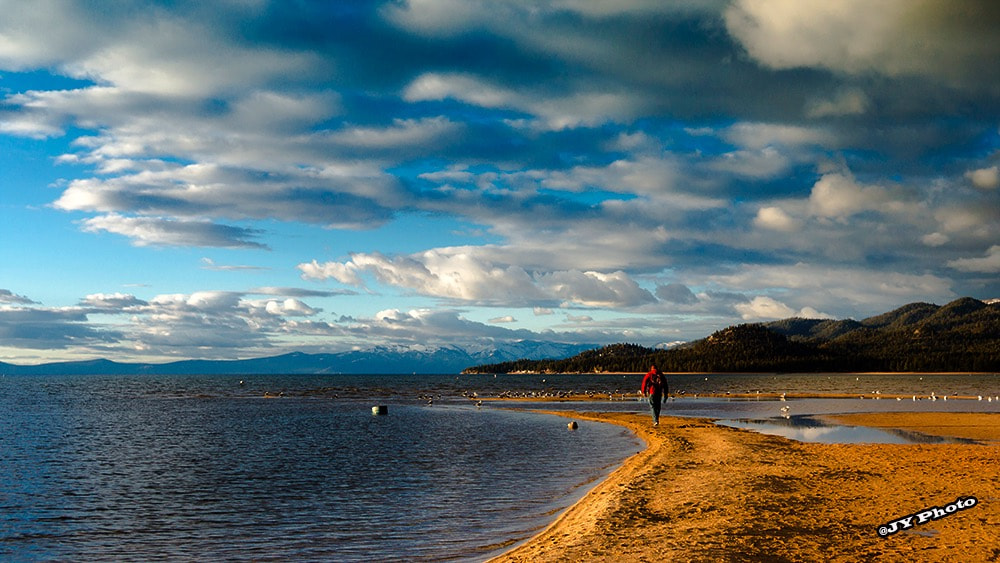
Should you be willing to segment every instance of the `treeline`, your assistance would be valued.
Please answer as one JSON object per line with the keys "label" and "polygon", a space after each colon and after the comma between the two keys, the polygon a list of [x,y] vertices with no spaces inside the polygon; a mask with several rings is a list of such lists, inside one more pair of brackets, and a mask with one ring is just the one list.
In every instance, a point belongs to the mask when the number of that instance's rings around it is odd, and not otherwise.
{"label": "treeline", "polygon": [[845,320],[789,319],[770,323],[738,325],[721,330],[704,339],[666,351],[632,344],[616,344],[584,352],[571,358],[551,360],[521,360],[468,368],[465,373],[503,373],[522,372],[567,373],[645,372],[653,363],[664,372],[765,372],[958,371],[1000,372],[1000,304],[990,304],[965,297],[943,306],[917,302],[863,321]]}

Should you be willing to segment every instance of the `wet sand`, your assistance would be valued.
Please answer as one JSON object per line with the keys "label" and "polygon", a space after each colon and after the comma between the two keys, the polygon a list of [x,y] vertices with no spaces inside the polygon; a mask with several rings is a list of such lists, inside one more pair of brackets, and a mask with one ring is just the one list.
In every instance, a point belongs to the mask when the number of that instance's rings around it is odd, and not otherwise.
{"label": "wet sand", "polygon": [[[705,419],[663,417],[658,428],[651,427],[649,414],[552,412],[578,421],[582,431],[595,421],[618,423],[631,429],[647,443],[647,449],[635,455],[540,534],[494,561],[514,562],[561,561],[1000,561],[1000,414],[938,413],[893,413],[838,416],[839,422],[911,430],[983,440],[984,444],[855,445],[803,443],[744,430],[718,426]],[[877,528],[894,520],[970,497],[978,499],[973,506],[886,537],[879,536]]]}

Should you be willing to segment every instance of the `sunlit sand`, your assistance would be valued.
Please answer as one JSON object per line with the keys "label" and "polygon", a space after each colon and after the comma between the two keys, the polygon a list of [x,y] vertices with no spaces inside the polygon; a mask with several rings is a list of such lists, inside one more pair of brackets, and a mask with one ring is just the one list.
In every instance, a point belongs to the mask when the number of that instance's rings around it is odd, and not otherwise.
{"label": "sunlit sand", "polygon": [[[838,416],[839,422],[909,430],[981,440],[981,444],[832,444],[808,443],[716,425],[709,420],[661,416],[659,428],[652,428],[647,413],[553,413],[580,421],[580,431],[597,421],[625,425],[646,441],[648,447],[632,457],[542,533],[495,560],[500,561],[852,561],[864,560],[909,561],[987,561],[1000,556],[995,540],[1000,517],[1000,413],[890,413]],[[884,538],[877,534],[880,526],[915,512],[972,496],[978,504],[960,512]]]}

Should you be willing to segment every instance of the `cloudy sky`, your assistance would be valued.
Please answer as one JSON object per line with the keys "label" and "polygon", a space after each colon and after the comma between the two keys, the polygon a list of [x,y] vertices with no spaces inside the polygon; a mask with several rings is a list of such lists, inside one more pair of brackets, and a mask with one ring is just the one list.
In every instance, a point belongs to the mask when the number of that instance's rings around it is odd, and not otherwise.
{"label": "cloudy sky", "polygon": [[0,360],[23,363],[99,357],[146,362],[185,358],[237,358],[394,345],[479,344],[521,339],[653,345],[700,338],[728,325],[796,316],[861,319],[917,300],[943,304],[960,296],[1000,298],[1000,7],[994,1],[610,0],[410,0],[358,2],[0,0]]}

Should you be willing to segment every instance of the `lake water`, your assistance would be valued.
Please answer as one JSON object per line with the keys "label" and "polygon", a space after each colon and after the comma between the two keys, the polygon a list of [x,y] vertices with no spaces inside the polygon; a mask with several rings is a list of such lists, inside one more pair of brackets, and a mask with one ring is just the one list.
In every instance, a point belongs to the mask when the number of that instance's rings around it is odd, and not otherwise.
{"label": "lake water", "polygon": [[[470,397],[568,392],[634,393],[639,376],[353,376],[214,376],[210,377],[0,376],[0,559],[117,561],[192,560],[482,561],[533,535],[642,445],[632,434],[614,425],[584,423],[570,432],[563,418],[506,410],[489,401],[478,409]],[[671,389],[689,394],[751,391],[896,392],[1000,395],[1000,376],[730,376],[671,376]],[[796,415],[885,409],[998,410],[1000,401],[906,402],[809,399],[788,402]],[[733,419],[778,417],[778,402],[686,397],[667,403],[663,414]],[[644,402],[598,400],[585,403],[530,403],[527,407],[646,412]],[[388,416],[372,416],[372,405],[388,405]]]}
{"label": "lake water", "polygon": [[[613,425],[585,424],[571,433],[562,418],[473,406],[458,393],[452,376],[411,378],[256,377],[240,386],[238,377],[4,377],[0,383],[0,560],[338,560],[479,560],[535,533],[628,456],[643,449],[633,434]],[[372,404],[388,405],[388,416],[372,416]],[[430,408],[421,397],[433,393],[439,400]],[[264,392],[284,397],[264,399]]]}

